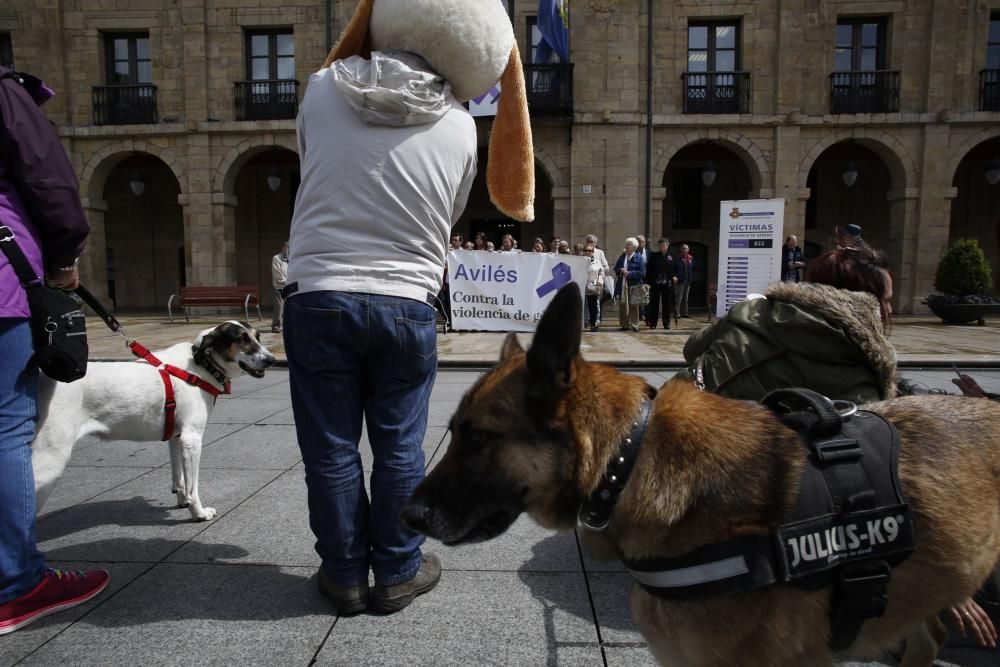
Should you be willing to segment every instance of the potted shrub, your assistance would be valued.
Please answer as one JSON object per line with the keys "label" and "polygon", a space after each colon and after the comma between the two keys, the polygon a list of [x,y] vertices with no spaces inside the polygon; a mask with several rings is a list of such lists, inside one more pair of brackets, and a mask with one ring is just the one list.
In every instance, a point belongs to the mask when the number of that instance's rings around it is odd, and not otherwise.
{"label": "potted shrub", "polygon": [[1000,305],[987,293],[991,290],[992,280],[990,267],[978,242],[973,239],[958,239],[940,260],[935,277],[934,287],[940,294],[931,294],[925,302],[934,314],[941,318],[945,323],[956,324],[975,322],[981,325],[985,324],[985,316],[992,314],[1000,314]]}

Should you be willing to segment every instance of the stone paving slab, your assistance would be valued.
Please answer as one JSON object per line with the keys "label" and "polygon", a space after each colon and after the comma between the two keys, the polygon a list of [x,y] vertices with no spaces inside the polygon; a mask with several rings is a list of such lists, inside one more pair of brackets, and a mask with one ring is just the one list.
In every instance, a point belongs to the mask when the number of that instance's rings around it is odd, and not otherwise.
{"label": "stone paving slab", "polygon": [[[971,367],[987,364],[1000,365],[1000,320],[991,320],[984,326],[945,325],[932,316],[896,316],[893,321],[890,339],[896,349],[900,363],[914,365],[945,362]],[[588,360],[616,364],[683,365],[683,346],[689,334],[709,324],[704,316],[683,319],[670,331],[644,329],[637,333],[618,332],[616,326],[605,326],[598,333],[584,332],[582,339],[582,353]],[[178,321],[170,324],[166,318],[152,315],[119,317],[130,335],[152,349],[159,349],[181,341],[193,340],[200,331],[219,324],[225,317],[199,318],[188,324]],[[454,332],[438,336],[438,358],[441,365],[468,364],[490,366],[496,362],[505,334],[490,332]],[[133,359],[120,336],[112,334],[96,318],[91,324],[89,335],[92,359]],[[261,329],[263,343],[282,361],[286,360],[281,334],[272,334],[267,327]],[[518,334],[523,345],[530,345],[531,334]]]}
{"label": "stone paving slab", "polygon": [[200,565],[164,563],[157,565],[23,661],[21,665],[46,665],[65,664],[85,666],[128,665],[307,665],[335,620],[326,601],[316,593],[313,568],[225,565]]}
{"label": "stone paving slab", "polygon": [[[587,595],[583,573],[557,573],[467,572],[445,571],[437,589],[403,611],[388,617],[365,615],[340,619],[317,657],[320,664],[341,665],[522,665],[601,664],[600,649]],[[592,662],[579,662],[582,657]]]}

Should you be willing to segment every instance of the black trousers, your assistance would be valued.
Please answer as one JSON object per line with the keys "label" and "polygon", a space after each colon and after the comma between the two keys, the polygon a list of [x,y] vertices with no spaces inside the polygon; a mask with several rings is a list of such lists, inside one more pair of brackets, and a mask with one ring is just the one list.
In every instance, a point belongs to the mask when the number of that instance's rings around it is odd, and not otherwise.
{"label": "black trousers", "polygon": [[674,288],[672,284],[651,284],[649,308],[648,312],[649,316],[648,323],[655,328],[660,315],[660,307],[662,304],[663,322],[665,328],[670,328],[670,320],[671,316],[674,312]]}

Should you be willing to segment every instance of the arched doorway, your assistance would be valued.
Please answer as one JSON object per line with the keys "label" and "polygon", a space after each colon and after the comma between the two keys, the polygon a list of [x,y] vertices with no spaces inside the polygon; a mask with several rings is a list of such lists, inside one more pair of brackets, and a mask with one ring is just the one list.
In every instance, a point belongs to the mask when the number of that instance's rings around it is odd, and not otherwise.
{"label": "arched doorway", "polygon": [[890,171],[880,156],[868,147],[854,141],[844,141],[831,146],[821,153],[810,169],[807,182],[811,195],[806,205],[805,235],[810,242],[826,248],[833,242],[836,227],[854,223],[861,226],[864,240],[870,245],[884,251],[889,251],[891,232],[891,206],[887,196],[892,186]]}
{"label": "arched doorway", "polygon": [[300,179],[298,155],[281,147],[262,151],[248,159],[237,174],[234,187],[237,204],[235,215],[236,275],[238,284],[259,285],[263,305],[270,308],[274,303],[271,273],[271,259],[279,252],[281,244],[288,240],[294,202]]}
{"label": "arched doorway", "polygon": [[452,233],[462,235],[466,240],[470,240],[480,231],[484,232],[489,240],[499,249],[502,235],[511,234],[521,250],[530,250],[533,238],[542,237],[547,243],[553,232],[554,207],[552,196],[552,183],[539,161],[535,160],[535,199],[534,203],[535,219],[532,223],[521,223],[503,214],[495,207],[490,199],[486,182],[486,175],[488,159],[488,148],[480,147],[478,157],[477,174],[465,210],[453,227]]}
{"label": "arched doorway", "polygon": [[1000,172],[989,173],[1000,168],[1000,137],[979,143],[964,156],[955,173],[952,184],[957,190],[957,195],[952,202],[949,235],[949,246],[960,238],[976,239],[981,246],[992,269],[995,290],[1000,292],[1000,181],[990,185],[989,180],[995,178]]}
{"label": "arched doorway", "polygon": [[178,202],[180,187],[171,169],[157,157],[141,152],[126,158],[117,164],[108,175],[103,194],[108,209],[104,215],[108,295],[116,310],[163,310],[170,295],[177,292],[185,282],[183,207]]}
{"label": "arched doorway", "polygon": [[[664,174],[662,184],[666,191],[666,199],[663,206],[661,235],[671,241],[670,253],[679,253],[681,243],[687,243],[693,256],[692,284],[688,304],[694,308],[707,307],[709,284],[717,283],[720,206],[721,201],[748,199],[752,193],[754,178],[747,166],[738,154],[723,144],[705,141],[687,145],[676,153],[668,164]],[[658,238],[651,238],[650,243],[654,248]]]}

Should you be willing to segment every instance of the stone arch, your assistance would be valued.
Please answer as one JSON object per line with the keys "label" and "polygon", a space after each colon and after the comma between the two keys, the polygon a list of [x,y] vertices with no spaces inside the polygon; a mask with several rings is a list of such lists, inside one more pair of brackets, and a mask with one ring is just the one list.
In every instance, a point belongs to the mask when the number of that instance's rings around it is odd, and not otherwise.
{"label": "stone arch", "polygon": [[653,171],[653,183],[660,183],[670,162],[679,151],[689,145],[701,142],[711,142],[731,150],[747,168],[751,181],[751,189],[755,192],[768,187],[771,182],[771,172],[762,150],[752,140],[737,132],[728,130],[720,131],[707,128],[700,130],[691,130],[676,138],[669,144],[658,149]]}
{"label": "stone arch", "polygon": [[160,159],[170,170],[176,179],[182,194],[187,193],[187,185],[183,167],[181,161],[170,149],[140,140],[121,140],[104,145],[92,155],[84,166],[80,176],[80,191],[93,202],[100,201],[103,197],[103,191],[111,171],[123,160],[137,153],[147,153]]}
{"label": "stone arch", "polygon": [[534,146],[534,154],[536,165],[541,165],[545,174],[553,188],[562,187],[562,171],[559,167],[554,159],[549,153],[539,146]]}
{"label": "stone arch", "polygon": [[800,162],[798,177],[799,188],[806,189],[810,170],[823,152],[835,144],[852,140],[876,153],[888,167],[893,190],[900,190],[907,187],[915,187],[918,182],[917,173],[914,161],[905,147],[897,138],[890,133],[869,128],[853,128],[830,134],[815,142],[805,154]]}
{"label": "stone arch", "polygon": [[989,140],[1000,137],[1000,127],[995,126],[990,128],[985,128],[969,137],[953,150],[950,159],[948,171],[946,173],[950,175],[949,185],[953,184],[958,169],[961,163],[970,152],[980,144]]}
{"label": "stone arch", "polygon": [[298,150],[294,134],[282,135],[254,137],[244,140],[232,148],[221,161],[217,169],[213,183],[213,192],[222,193],[229,196],[233,196],[236,179],[241,169],[250,158],[259,153],[277,148],[287,149],[297,154]]}

